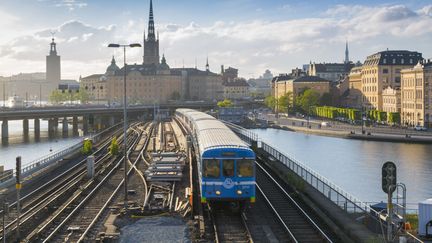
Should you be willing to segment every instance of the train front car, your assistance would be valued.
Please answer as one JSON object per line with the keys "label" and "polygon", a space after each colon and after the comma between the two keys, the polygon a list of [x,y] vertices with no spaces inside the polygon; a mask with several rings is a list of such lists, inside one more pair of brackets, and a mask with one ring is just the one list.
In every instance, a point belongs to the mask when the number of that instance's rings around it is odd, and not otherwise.
{"label": "train front car", "polygon": [[207,114],[193,110],[187,109],[178,109],[176,115],[179,119],[187,128],[192,135],[198,163],[199,179],[201,190],[201,202],[205,203],[213,201],[225,201],[238,203],[247,202],[255,202],[255,153],[250,149],[248,145],[244,142],[222,122]]}
{"label": "train front car", "polygon": [[214,119],[206,119],[202,117],[199,119],[195,120],[195,131],[200,152],[201,192],[201,202],[214,201],[255,202],[255,171],[254,167],[255,153],[250,149],[248,145],[244,142],[221,121]]}

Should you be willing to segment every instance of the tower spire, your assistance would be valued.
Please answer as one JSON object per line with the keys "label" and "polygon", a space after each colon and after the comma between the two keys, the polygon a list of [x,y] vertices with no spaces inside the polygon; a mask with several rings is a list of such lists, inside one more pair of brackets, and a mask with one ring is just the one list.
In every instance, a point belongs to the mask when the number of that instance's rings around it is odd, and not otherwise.
{"label": "tower spire", "polygon": [[208,57],[207,55],[206,62],[206,71],[209,71],[209,66]]}
{"label": "tower spire", "polygon": [[155,35],[154,22],[153,9],[152,0],[150,0],[150,7],[149,14],[148,31],[148,39],[155,39]]}
{"label": "tower spire", "polygon": [[348,41],[346,41],[345,57],[344,63],[346,64],[349,63],[349,54],[348,45]]}

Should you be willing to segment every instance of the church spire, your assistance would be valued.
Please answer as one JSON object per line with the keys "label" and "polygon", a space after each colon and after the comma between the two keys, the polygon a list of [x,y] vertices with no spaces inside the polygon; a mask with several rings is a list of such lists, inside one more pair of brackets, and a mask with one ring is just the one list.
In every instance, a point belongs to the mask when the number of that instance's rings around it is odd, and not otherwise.
{"label": "church spire", "polygon": [[206,64],[206,71],[209,71],[209,66],[208,57],[207,55]]}
{"label": "church spire", "polygon": [[346,64],[350,62],[349,57],[348,43],[346,40],[345,58],[344,63]]}
{"label": "church spire", "polygon": [[148,31],[148,39],[155,39],[155,33],[154,22],[153,9],[152,0],[150,0],[150,7],[149,14]]}

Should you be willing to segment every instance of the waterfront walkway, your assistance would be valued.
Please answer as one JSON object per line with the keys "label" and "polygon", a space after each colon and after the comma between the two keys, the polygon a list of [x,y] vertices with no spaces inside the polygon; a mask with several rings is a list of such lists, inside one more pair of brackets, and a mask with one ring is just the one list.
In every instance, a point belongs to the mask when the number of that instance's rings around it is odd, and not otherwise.
{"label": "waterfront walkway", "polygon": [[279,128],[292,131],[327,136],[339,137],[351,139],[357,139],[375,141],[397,142],[414,143],[419,143],[432,144],[432,132],[418,131],[386,127],[364,127],[365,134],[362,134],[362,127],[338,122],[328,122],[330,126],[321,126],[321,120],[312,120],[308,121],[304,119],[294,118],[289,118],[281,117],[277,119],[272,115],[267,115],[265,118],[276,123],[270,127]]}

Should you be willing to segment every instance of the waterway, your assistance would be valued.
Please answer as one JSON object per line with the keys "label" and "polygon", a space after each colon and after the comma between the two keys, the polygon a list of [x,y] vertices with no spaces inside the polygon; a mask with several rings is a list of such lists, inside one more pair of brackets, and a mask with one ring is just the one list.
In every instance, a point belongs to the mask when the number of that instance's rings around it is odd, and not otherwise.
{"label": "waterway", "polygon": [[77,137],[61,138],[61,123],[58,129],[57,138],[49,139],[48,136],[48,123],[45,119],[40,121],[40,139],[36,140],[34,136],[34,121],[29,119],[29,135],[28,139],[24,139],[23,132],[22,121],[8,121],[9,129],[9,139],[8,144],[0,144],[0,165],[4,165],[4,169],[13,169],[15,166],[15,160],[17,156],[21,156],[23,166],[24,166],[39,158],[47,155],[51,153],[55,153],[82,140],[82,137]]}
{"label": "waterway", "polygon": [[261,139],[293,158],[301,162],[336,184],[357,198],[365,202],[375,202],[386,201],[386,196],[381,188],[381,169],[383,162],[392,161],[397,165],[397,181],[405,184],[407,188],[407,196],[408,208],[416,209],[419,202],[432,197],[432,145],[397,143],[366,141],[313,135],[274,129],[252,129]]}

